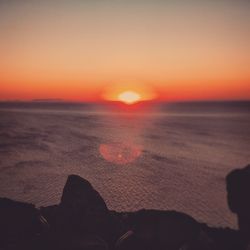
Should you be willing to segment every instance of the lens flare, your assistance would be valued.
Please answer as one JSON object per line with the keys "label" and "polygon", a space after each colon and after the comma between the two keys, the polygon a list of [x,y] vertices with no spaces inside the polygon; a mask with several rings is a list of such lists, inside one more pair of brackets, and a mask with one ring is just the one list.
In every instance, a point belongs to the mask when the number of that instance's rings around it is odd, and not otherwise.
{"label": "lens flare", "polygon": [[99,148],[100,153],[102,156],[106,161],[121,165],[131,163],[141,155],[141,147],[137,145],[121,143],[112,143],[108,144],[101,144]]}

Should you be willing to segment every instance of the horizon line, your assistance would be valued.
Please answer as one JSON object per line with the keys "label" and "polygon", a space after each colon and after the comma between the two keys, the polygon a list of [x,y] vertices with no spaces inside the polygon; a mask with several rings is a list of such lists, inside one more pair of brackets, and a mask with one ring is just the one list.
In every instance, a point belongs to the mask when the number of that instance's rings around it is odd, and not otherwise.
{"label": "horizon line", "polygon": [[[0,103],[13,103],[17,102],[24,103],[56,103],[60,104],[60,103],[81,104],[101,104],[122,103],[121,101],[117,100],[72,100],[57,98],[41,98],[37,99],[24,100],[20,99],[5,99],[1,100],[0,98]],[[139,101],[131,105],[136,105],[142,103],[193,103],[204,103],[211,102],[209,103],[216,102],[250,102],[250,99],[192,99],[188,100],[145,100]]]}

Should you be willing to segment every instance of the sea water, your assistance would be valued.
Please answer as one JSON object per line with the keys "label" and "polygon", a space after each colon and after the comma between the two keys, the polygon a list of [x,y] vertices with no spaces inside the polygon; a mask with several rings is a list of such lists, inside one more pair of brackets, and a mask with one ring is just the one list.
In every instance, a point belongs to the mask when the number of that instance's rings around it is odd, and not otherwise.
{"label": "sea water", "polygon": [[28,103],[20,102],[13,103],[3,102],[0,105],[0,196],[36,204],[38,207],[59,203],[63,187],[69,174],[77,174],[87,179],[98,190],[105,200],[109,208],[119,211],[133,211],[143,208],[147,208],[182,211],[189,214],[198,220],[214,226],[223,226],[236,227],[236,217],[230,211],[227,205],[225,177],[232,169],[243,167],[250,163],[250,102],[196,102],[169,104],[156,104],[153,108],[148,105],[135,110],[132,106],[125,109],[103,104],[79,104],[59,102],[32,102]]}

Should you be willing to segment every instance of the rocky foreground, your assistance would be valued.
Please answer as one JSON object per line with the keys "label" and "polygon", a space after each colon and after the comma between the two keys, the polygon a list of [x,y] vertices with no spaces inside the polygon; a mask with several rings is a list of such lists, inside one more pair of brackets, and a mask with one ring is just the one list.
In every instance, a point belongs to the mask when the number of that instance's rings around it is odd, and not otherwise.
{"label": "rocky foreground", "polygon": [[105,250],[109,249],[128,250],[222,250],[242,250],[249,249],[250,237],[250,165],[243,169],[234,170],[227,177],[228,200],[230,209],[239,216],[239,231],[227,228],[218,228],[210,227],[205,224],[198,222],[190,216],[176,211],[142,210],[135,212],[122,212],[110,211],[100,195],[87,180],[75,175],[70,175],[64,188],[60,204],[52,206],[37,208],[34,205],[15,201],[5,198],[0,198],[0,250],[32,250]]}

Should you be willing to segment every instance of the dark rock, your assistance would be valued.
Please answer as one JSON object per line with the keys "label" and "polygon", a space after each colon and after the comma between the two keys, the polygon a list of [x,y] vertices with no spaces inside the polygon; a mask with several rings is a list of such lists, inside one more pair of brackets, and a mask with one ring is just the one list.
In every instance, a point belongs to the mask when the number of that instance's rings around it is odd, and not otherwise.
{"label": "dark rock", "polygon": [[39,218],[39,213],[35,206],[31,204],[21,202],[13,201],[9,199],[5,198],[0,198],[0,247],[7,248],[11,247],[12,250],[17,246],[18,249],[29,249],[35,240],[38,234],[42,232],[42,225]]}
{"label": "dark rock", "polygon": [[40,213],[46,220],[50,226],[51,227],[55,227],[56,223],[56,218],[58,211],[58,207],[60,206],[56,205],[51,205],[53,206],[41,207],[40,209]]}
{"label": "dark rock", "polygon": [[147,242],[142,241],[140,238],[138,238],[136,234],[131,230],[129,231],[128,231],[120,237],[116,243],[115,248],[115,249],[120,250],[143,250],[147,249]]}
{"label": "dark rock", "polygon": [[237,213],[240,231],[224,228],[213,228],[198,222],[188,215],[176,211],[142,210],[135,212],[123,212],[109,211],[103,199],[87,180],[75,175],[70,175],[64,188],[60,204],[41,208],[37,210],[34,205],[10,200],[5,198],[0,198],[0,249],[9,250],[79,250],[106,250],[110,249],[127,250],[246,250],[249,243],[250,235],[250,164],[245,168],[232,171],[227,177],[228,204],[232,212]]}
{"label": "dark rock", "polygon": [[86,235],[76,240],[70,245],[69,250],[108,250],[109,248],[107,244],[104,240],[93,235]]}
{"label": "dark rock", "polygon": [[140,211],[133,213],[128,214],[126,223],[130,225],[131,230],[133,233],[123,239],[117,244],[119,249],[125,250],[126,249],[141,249],[145,250],[152,249],[167,249],[171,250],[174,249],[178,249],[185,244],[189,245],[195,241],[196,241],[199,236],[200,232],[200,224],[191,217],[185,214],[173,211],[145,210],[140,210]]}
{"label": "dark rock", "polygon": [[242,169],[237,169],[228,174],[226,179],[227,183],[227,189],[228,195],[227,195],[229,207],[233,213],[236,213],[238,217],[238,222],[241,235],[243,239],[246,243],[250,243],[250,165],[249,165]]}
{"label": "dark rock", "polygon": [[104,201],[97,191],[93,188],[89,182],[79,176],[74,175],[70,175],[68,179],[64,188],[63,193],[60,204],[58,208],[56,219],[56,230],[62,233],[67,235],[68,238],[71,235],[76,238],[85,234],[92,234],[105,240],[110,243],[115,234],[113,226],[112,218],[106,205]]}
{"label": "dark rock", "polygon": [[209,227],[209,226],[205,224],[201,224],[201,227],[203,231],[204,232],[208,235],[210,239],[212,239],[215,245],[216,245],[216,249],[221,250],[241,250],[245,249],[243,244],[238,230],[234,230],[229,228],[221,228]]}
{"label": "dark rock", "polygon": [[206,232],[202,231],[201,230],[199,234],[195,239],[189,243],[184,243],[180,249],[178,250],[223,250],[219,248],[218,248],[216,244],[213,240],[213,239],[209,237],[209,236]]}

